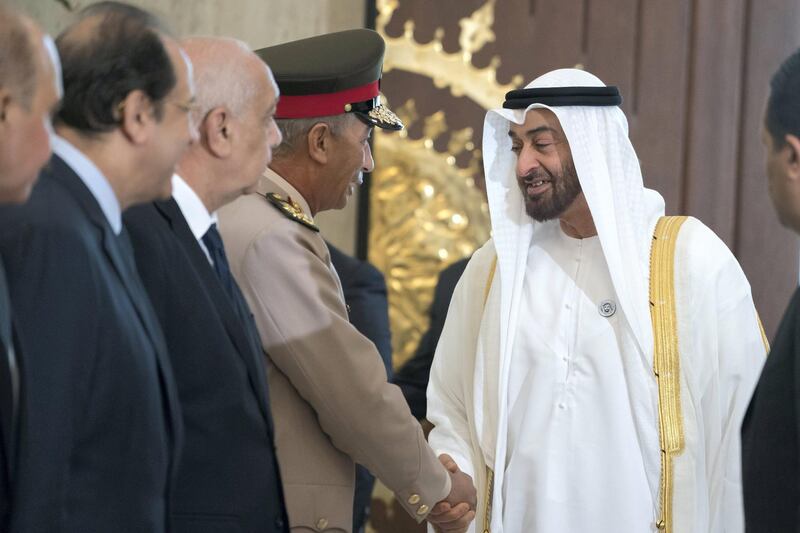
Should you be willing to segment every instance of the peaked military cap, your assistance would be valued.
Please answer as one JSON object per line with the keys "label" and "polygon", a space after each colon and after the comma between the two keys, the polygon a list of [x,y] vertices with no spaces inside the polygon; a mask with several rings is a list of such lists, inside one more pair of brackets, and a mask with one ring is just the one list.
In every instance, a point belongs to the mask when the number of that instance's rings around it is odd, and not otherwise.
{"label": "peaked military cap", "polygon": [[379,90],[385,46],[383,38],[374,31],[366,29],[355,29],[317,36],[260,49],[255,52],[271,69],[281,92],[275,117],[280,119],[303,118],[330,116],[351,112],[367,124],[390,130],[402,129],[403,125],[399,118],[380,101]]}

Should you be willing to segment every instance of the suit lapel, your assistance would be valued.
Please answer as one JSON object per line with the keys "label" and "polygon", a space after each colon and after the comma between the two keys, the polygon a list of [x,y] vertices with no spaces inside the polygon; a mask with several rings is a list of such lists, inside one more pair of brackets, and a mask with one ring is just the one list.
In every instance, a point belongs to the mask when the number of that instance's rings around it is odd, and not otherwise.
{"label": "suit lapel", "polygon": [[173,442],[173,458],[171,466],[174,474],[177,463],[176,452],[180,449],[181,425],[179,406],[164,338],[135,267],[132,250],[124,229],[120,236],[115,235],[99,205],[89,189],[70,167],[56,155],[50,160],[49,175],[69,190],[82,208],[91,222],[97,227],[104,252],[117,274],[131,301],[142,326],[153,347],[157,360],[161,388],[164,393],[167,423]]}
{"label": "suit lapel", "polygon": [[[182,245],[207,294],[213,302],[226,331],[247,369],[249,380],[265,419],[271,423],[271,416],[267,401],[266,371],[263,363],[260,341],[252,323],[248,324],[240,323],[233,303],[223,288],[217,276],[174,199],[163,202],[156,202],[155,206],[168,221],[173,232]],[[249,314],[249,309],[245,311]]]}
{"label": "suit lapel", "polygon": [[91,221],[97,228],[101,236],[102,247],[109,261],[114,268],[133,304],[139,318],[151,342],[160,353],[166,351],[163,337],[153,318],[153,312],[142,287],[134,264],[132,253],[124,235],[115,235],[95,198],[72,169],[57,157],[54,157],[51,163],[54,167],[52,176],[70,190]]}

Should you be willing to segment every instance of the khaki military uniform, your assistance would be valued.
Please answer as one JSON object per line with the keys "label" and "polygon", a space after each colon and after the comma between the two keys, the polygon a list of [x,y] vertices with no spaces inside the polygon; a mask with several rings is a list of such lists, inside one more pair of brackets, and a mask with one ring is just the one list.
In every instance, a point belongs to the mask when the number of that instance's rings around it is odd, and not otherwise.
{"label": "khaki military uniform", "polygon": [[[351,531],[354,488],[354,462],[363,464],[397,495],[399,501],[411,515],[422,521],[434,504],[448,496],[451,484],[449,476],[427,444],[419,425],[410,412],[398,387],[387,383],[386,373],[375,346],[349,323],[340,283],[331,263],[328,248],[313,224],[309,208],[301,196],[281,177],[268,169],[256,193],[246,195],[219,210],[220,226],[232,270],[255,316],[266,356],[268,377],[276,434],[277,455],[284,487],[287,510],[292,531]],[[269,192],[292,200],[296,206],[285,204],[283,209],[266,199]]]}

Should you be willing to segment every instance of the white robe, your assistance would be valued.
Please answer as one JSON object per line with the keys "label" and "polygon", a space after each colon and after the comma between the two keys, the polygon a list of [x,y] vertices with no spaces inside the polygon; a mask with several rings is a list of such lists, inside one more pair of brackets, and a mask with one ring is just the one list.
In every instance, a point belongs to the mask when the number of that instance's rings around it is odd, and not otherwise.
{"label": "white robe", "polygon": [[[684,420],[685,448],[674,462],[673,530],[677,533],[743,532],[739,428],[762,365],[766,351],[747,280],[733,255],[715,234],[692,217],[683,225],[677,242],[675,264],[676,279],[675,290],[681,373],[681,398]],[[538,533],[534,530],[504,528],[504,492],[531,488],[505,485],[509,429],[508,391],[513,349],[501,349],[501,298],[503,281],[500,267],[496,272],[484,307],[484,296],[490,269],[497,252],[492,240],[474,254],[456,289],[434,359],[428,392],[428,418],[435,426],[428,439],[437,453],[449,453],[464,471],[472,476],[478,490],[478,516],[469,531],[482,531],[486,489],[485,465],[490,464],[495,473],[495,484],[504,490],[494,490],[491,533]],[[647,499],[630,496],[631,506],[651,501],[649,530],[654,531],[659,498],[660,456],[658,440],[657,387],[650,361],[647,365],[627,327],[617,329],[617,339],[640,456],[630,458],[643,464],[650,493]],[[611,516],[607,522],[594,524],[592,531],[614,533],[621,531]],[[594,496],[601,507],[612,498],[608,490],[598,490]],[[534,243],[547,229],[548,223],[536,226],[531,239]],[[598,450],[596,461],[606,461],[613,452]],[[529,409],[541,409],[544,402],[533,401]],[[584,530],[560,528],[559,533]],[[514,280],[515,290],[523,285],[520,280]],[[518,324],[524,324],[527,317],[519,316]]]}
{"label": "white robe", "polygon": [[[651,497],[631,409],[617,340],[624,325],[616,309],[616,297],[598,237],[576,239],[568,237],[556,224],[550,224],[530,250],[520,307],[521,324],[517,329],[511,357],[507,402],[509,415],[506,464],[503,488],[503,521],[507,531],[592,531],[596,523],[614,524],[616,531],[646,531],[651,521]],[[596,497],[597,492],[607,492],[602,500]]]}

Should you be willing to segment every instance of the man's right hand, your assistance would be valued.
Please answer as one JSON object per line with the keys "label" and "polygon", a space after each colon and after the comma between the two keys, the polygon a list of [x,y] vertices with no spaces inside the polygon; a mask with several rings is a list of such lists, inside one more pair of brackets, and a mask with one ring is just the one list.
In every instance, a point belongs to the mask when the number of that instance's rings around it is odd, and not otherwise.
{"label": "man's right hand", "polygon": [[470,476],[461,471],[453,459],[448,454],[443,454],[438,457],[450,474],[452,485],[451,491],[447,498],[437,504],[428,516],[428,521],[432,523],[436,531],[452,533],[461,533],[466,531],[469,525],[475,517],[475,511],[477,503],[477,493]]}

